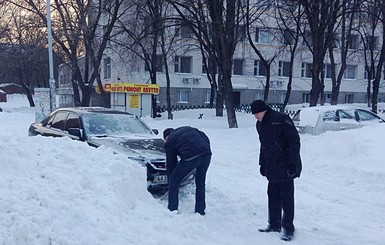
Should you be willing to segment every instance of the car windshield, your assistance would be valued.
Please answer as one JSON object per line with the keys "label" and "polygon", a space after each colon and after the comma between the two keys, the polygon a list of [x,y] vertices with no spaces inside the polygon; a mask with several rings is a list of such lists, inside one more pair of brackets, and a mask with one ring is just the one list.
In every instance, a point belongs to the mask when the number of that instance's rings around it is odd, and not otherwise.
{"label": "car windshield", "polygon": [[94,114],[87,114],[82,116],[84,125],[84,129],[87,135],[94,136],[109,136],[137,134],[152,134],[152,132],[139,118],[134,115],[122,114],[92,113]]}

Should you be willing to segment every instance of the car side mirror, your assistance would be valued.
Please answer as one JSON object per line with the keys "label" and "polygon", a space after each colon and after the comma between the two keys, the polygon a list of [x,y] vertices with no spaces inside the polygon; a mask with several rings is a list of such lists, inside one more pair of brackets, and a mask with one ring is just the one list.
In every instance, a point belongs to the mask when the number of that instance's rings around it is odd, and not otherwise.
{"label": "car side mirror", "polygon": [[158,129],[152,129],[152,133],[153,131],[157,136],[159,133]]}
{"label": "car side mirror", "polygon": [[69,134],[75,136],[79,137],[79,139],[82,139],[83,137],[82,130],[78,128],[69,128],[68,131]]}

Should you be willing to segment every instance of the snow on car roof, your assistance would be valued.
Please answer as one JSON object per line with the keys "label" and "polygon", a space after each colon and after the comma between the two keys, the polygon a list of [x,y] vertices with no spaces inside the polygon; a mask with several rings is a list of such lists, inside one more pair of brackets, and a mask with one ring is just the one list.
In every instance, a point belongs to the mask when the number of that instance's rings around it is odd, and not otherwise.
{"label": "snow on car roof", "polygon": [[339,109],[349,110],[350,109],[354,109],[355,107],[348,105],[328,105],[326,106],[319,106],[311,107],[301,108],[299,126],[307,127],[305,126],[315,127],[317,124],[319,117],[319,116],[322,112],[329,111],[333,111]]}

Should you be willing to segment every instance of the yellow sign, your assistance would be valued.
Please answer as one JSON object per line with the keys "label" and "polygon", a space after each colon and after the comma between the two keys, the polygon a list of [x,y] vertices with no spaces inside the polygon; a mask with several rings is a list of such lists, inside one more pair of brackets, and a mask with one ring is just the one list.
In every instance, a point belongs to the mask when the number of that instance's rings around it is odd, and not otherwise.
{"label": "yellow sign", "polygon": [[[110,84],[104,84],[103,88],[105,92],[122,93],[129,93],[148,94],[155,94],[155,95],[159,94],[160,87],[156,84],[141,84],[121,83],[114,83]],[[95,89],[97,93],[100,93],[98,84],[96,87],[95,85]]]}
{"label": "yellow sign", "polygon": [[139,94],[130,94],[129,98],[130,104],[130,108],[139,108],[140,106],[140,98]]}

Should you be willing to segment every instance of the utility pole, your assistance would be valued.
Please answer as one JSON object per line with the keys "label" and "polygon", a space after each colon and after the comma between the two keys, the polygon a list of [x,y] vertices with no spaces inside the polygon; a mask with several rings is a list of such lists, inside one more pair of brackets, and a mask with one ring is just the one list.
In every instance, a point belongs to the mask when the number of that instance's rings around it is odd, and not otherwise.
{"label": "utility pole", "polygon": [[49,61],[49,76],[50,74],[49,83],[50,103],[50,112],[52,112],[55,108],[55,82],[53,66],[53,58],[52,41],[52,37],[51,20],[50,1],[51,0],[47,0],[46,8],[47,16],[47,21],[48,41]]}

